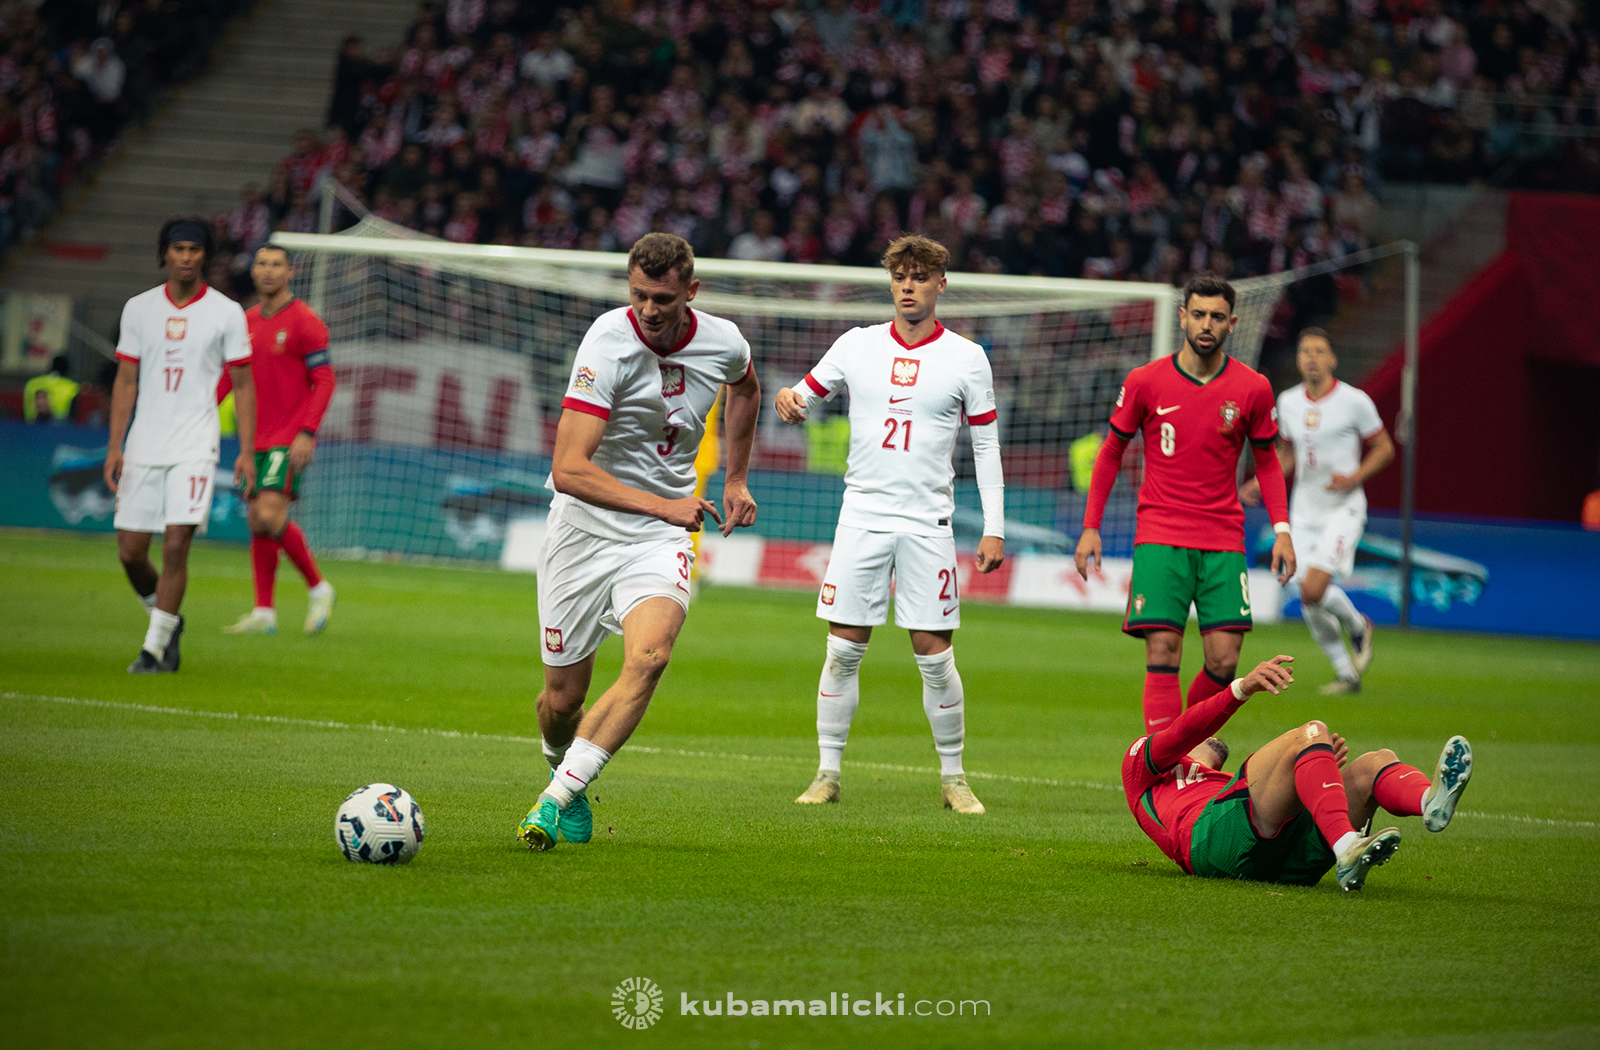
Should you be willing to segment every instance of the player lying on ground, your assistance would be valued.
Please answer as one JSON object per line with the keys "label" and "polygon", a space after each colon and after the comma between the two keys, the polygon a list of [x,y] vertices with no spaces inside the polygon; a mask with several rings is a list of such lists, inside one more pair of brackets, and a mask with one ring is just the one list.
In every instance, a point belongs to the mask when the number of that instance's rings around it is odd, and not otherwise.
{"label": "player lying on ground", "polygon": [[[1309,328],[1300,333],[1296,362],[1304,382],[1284,391],[1277,400],[1280,435],[1276,450],[1284,473],[1295,477],[1289,522],[1297,546],[1302,615],[1312,635],[1334,666],[1337,678],[1320,689],[1325,696],[1358,692],[1372,658],[1373,626],[1333,580],[1350,575],[1366,521],[1364,481],[1390,464],[1395,449],[1370,398],[1362,391],[1333,377],[1337,363],[1328,334],[1320,328]],[[1259,503],[1259,484],[1252,478],[1240,492],[1245,503]],[[1353,653],[1346,650],[1342,631],[1349,634]]]}
{"label": "player lying on ground", "polygon": [[[314,456],[317,432],[335,389],[327,327],[312,309],[289,290],[294,268],[288,250],[270,244],[257,250],[251,272],[261,302],[246,312],[252,350],[252,364],[256,388],[257,422],[254,453],[258,488],[247,504],[255,603],[251,612],[223,630],[228,633],[276,634],[277,626],[274,593],[280,551],[286,554],[303,576],[310,591],[304,633],[317,634],[326,627],[336,595],[332,587],[321,575],[301,527],[288,516],[291,503],[299,498],[300,479]],[[218,393],[225,395],[230,384],[226,376]]]}
{"label": "player lying on ground", "polygon": [[1283,470],[1271,448],[1279,433],[1271,388],[1266,378],[1223,351],[1236,322],[1234,288],[1215,274],[1199,273],[1185,285],[1179,319],[1185,341],[1177,353],[1132,370],[1119,394],[1107,438],[1096,459],[1075,561],[1078,572],[1087,580],[1090,562],[1099,572],[1102,549],[1099,527],[1127,445],[1139,433],[1144,439],[1145,478],[1139,493],[1133,567],[1123,631],[1146,641],[1146,674],[1142,707],[1148,731],[1169,724],[1186,705],[1178,677],[1190,605],[1197,611],[1205,664],[1187,689],[1191,705],[1232,680],[1252,619],[1244,525],[1235,472],[1246,440],[1252,445],[1261,494],[1277,533],[1271,556],[1272,569],[1284,583],[1296,572]]}
{"label": "player lying on ground", "polygon": [[859,668],[874,627],[885,623],[892,583],[896,625],[907,629],[923,681],[923,703],[941,765],[943,806],[974,815],[985,812],[963,774],[964,695],[950,640],[960,624],[958,570],[952,530],[955,443],[963,420],[968,424],[985,522],[975,564],[985,574],[999,567],[1004,559],[1003,477],[991,369],[982,347],[944,328],[935,316],[938,297],[945,290],[949,251],[929,238],[905,235],[890,244],[881,262],[889,272],[896,319],[889,323],[851,330],[839,338],[798,387],[781,389],[774,404],[783,421],[798,425],[821,400],[848,390],[851,439],[839,522],[816,613],[829,623],[827,652],[818,692],[819,773],[797,803],[826,803],[839,801],[841,760],[859,701]]}
{"label": "player lying on ground", "polygon": [[[639,724],[661,677],[687,613],[693,553],[689,538],[708,514],[721,523],[723,534],[755,522],[757,509],[745,483],[761,397],[749,346],[733,323],[689,308],[698,289],[691,248],[678,236],[652,232],[633,245],[627,266],[631,305],[600,315],[578,349],[556,436],[550,485],[555,491],[536,580],[546,679],[536,705],[551,781],[519,827],[517,836],[538,852],[550,849],[562,838],[585,843],[593,831],[586,789]],[[711,501],[693,496],[696,458],[708,415],[723,385],[728,387],[725,415],[728,449],[722,518]],[[586,714],[584,707],[597,649],[610,632],[623,635],[623,671]]]}
{"label": "player lying on ground", "polygon": [[1122,773],[1126,799],[1142,831],[1186,872],[1209,877],[1249,879],[1312,886],[1333,866],[1341,889],[1360,890],[1370,869],[1387,861],[1401,843],[1397,827],[1361,834],[1379,808],[1395,816],[1422,816],[1428,831],[1441,832],[1449,823],[1472,772],[1472,754],[1467,740],[1455,735],[1444,746],[1432,780],[1387,749],[1368,752],[1348,762],[1345,741],[1320,721],[1310,721],[1277,737],[1249,756],[1233,777],[1222,771],[1229,749],[1215,735],[1252,694],[1265,690],[1277,695],[1292,683],[1291,657],[1279,655],[1185,711],[1172,725],[1138,739],[1124,755]]}
{"label": "player lying on ground", "polygon": [[[194,533],[210,511],[221,437],[216,392],[225,367],[233,379],[241,451],[234,468],[246,496],[254,492],[255,401],[246,320],[238,304],[207,287],[202,278],[214,247],[211,223],[200,216],[168,220],[158,236],[158,257],[169,272],[166,283],[130,298],[122,312],[104,480],[117,499],[114,519],[120,559],[129,580],[150,614],[141,653],[127,670],[140,675],[178,671],[183,620],[179,612],[187,583],[187,557]],[[149,560],[150,537],[163,534],[160,577]]]}

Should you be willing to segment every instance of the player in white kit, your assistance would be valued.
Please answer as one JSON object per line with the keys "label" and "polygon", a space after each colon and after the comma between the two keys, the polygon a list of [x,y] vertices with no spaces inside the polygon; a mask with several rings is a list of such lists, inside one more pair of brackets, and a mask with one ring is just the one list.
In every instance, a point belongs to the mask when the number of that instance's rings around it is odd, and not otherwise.
{"label": "player in white kit", "polygon": [[[592,324],[577,352],[556,436],[550,485],[555,491],[536,581],[546,678],[536,706],[551,781],[518,828],[518,837],[538,852],[555,847],[558,838],[585,843],[593,832],[586,788],[641,722],[686,616],[694,555],[689,538],[709,513],[726,534],[757,519],[746,481],[761,394],[748,343],[733,323],[689,308],[699,286],[689,243],[674,235],[653,232],[638,240],[629,254],[630,306],[604,313]],[[722,517],[711,501],[694,497],[695,461],[709,413],[725,385],[727,454]],[[584,705],[599,644],[615,632],[623,635],[623,669],[617,681],[585,712]]]}
{"label": "player in white kit", "polygon": [[958,570],[952,530],[954,468],[952,459],[961,423],[968,424],[985,523],[975,562],[985,574],[999,567],[1004,557],[1003,480],[991,367],[980,346],[944,328],[935,317],[936,301],[945,288],[949,251],[929,238],[908,235],[893,242],[883,257],[896,307],[894,322],[851,330],[839,338],[799,386],[779,391],[774,405],[783,421],[798,425],[821,400],[848,390],[851,439],[840,518],[817,606],[817,617],[829,621],[828,652],[818,690],[819,773],[797,803],[838,802],[842,756],[859,699],[858,670],[874,626],[885,624],[892,586],[896,625],[908,630],[924,684],[923,700],[940,762],[943,805],[962,813],[983,814],[963,770],[964,696],[950,639],[960,624]]}
{"label": "player in white kit", "polygon": [[[254,438],[255,404],[246,318],[239,305],[206,285],[202,276],[212,251],[211,223],[196,216],[168,220],[159,232],[158,255],[169,274],[166,283],[131,298],[122,312],[104,479],[117,498],[114,519],[121,561],[129,580],[150,614],[144,644],[128,672],[139,674],[175,672],[179,666],[183,619],[179,612],[187,581],[187,558],[193,534],[209,512],[220,447],[220,425],[215,391],[226,367],[234,385],[241,453],[234,468],[247,496],[255,486]],[[161,571],[158,576],[148,557],[152,534],[163,534]]]}
{"label": "player in white kit", "polygon": [[[1296,577],[1301,589],[1302,614],[1314,639],[1332,662],[1337,678],[1320,689],[1325,696],[1358,693],[1373,652],[1372,621],[1356,609],[1347,594],[1334,581],[1352,572],[1356,552],[1365,527],[1367,506],[1363,482],[1391,463],[1395,449],[1368,394],[1333,377],[1337,362],[1328,334],[1320,328],[1308,328],[1300,333],[1296,362],[1304,381],[1278,395],[1277,406],[1280,436],[1277,450],[1285,475],[1293,478],[1290,525],[1300,559]],[[1345,649],[1344,634],[1348,633],[1351,652]]]}

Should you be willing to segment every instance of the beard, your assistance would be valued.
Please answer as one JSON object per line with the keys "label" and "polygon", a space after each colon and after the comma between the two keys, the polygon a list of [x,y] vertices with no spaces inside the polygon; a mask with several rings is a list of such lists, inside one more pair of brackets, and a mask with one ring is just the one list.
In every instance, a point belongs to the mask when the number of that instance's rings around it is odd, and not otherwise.
{"label": "beard", "polygon": [[1195,343],[1193,338],[1185,330],[1185,340],[1188,346],[1199,356],[1203,358],[1208,358],[1213,354],[1220,352],[1224,349],[1228,336],[1226,335],[1219,336],[1209,350],[1202,348]]}

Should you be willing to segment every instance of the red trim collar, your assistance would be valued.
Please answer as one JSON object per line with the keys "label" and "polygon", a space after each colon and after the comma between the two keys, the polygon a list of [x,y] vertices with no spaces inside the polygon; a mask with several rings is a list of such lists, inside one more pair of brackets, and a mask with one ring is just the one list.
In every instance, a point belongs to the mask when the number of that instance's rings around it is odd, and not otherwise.
{"label": "red trim collar", "polygon": [[641,342],[654,353],[661,357],[669,356],[681,350],[691,342],[697,333],[698,319],[692,308],[686,308],[689,318],[689,323],[687,331],[681,340],[669,350],[663,351],[656,348],[648,342],[636,316],[630,306],[627,310],[628,317],[637,336]]}
{"label": "red trim collar", "polygon": [[177,309],[185,309],[187,306],[192,305],[204,297],[209,289],[209,287],[203,280],[200,285],[200,289],[193,298],[186,303],[180,304],[173,300],[171,295],[170,284],[163,283],[163,290],[164,294],[173,307]]}
{"label": "red trim collar", "polygon": [[938,339],[945,331],[944,326],[936,320],[933,332],[923,339],[914,344],[907,344],[898,332],[894,322],[890,322],[891,335],[895,341],[905,349],[912,350],[920,348]]}
{"label": "red trim collar", "polygon": [[1326,392],[1320,397],[1312,397],[1309,392],[1309,387],[1305,387],[1305,396],[1309,403],[1315,403],[1324,400],[1331,395],[1340,382],[1334,377]]}

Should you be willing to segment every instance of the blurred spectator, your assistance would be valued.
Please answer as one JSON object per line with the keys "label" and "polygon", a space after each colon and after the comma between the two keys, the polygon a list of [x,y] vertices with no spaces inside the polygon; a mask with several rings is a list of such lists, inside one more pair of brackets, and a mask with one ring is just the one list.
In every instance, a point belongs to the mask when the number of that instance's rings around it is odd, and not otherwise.
{"label": "blurred spectator", "polygon": [[23,410],[25,423],[61,423],[70,421],[72,404],[79,390],[79,385],[69,378],[69,363],[66,355],[57,355],[52,360],[48,371],[27,381],[23,393]]}

